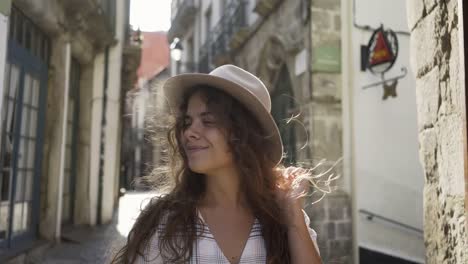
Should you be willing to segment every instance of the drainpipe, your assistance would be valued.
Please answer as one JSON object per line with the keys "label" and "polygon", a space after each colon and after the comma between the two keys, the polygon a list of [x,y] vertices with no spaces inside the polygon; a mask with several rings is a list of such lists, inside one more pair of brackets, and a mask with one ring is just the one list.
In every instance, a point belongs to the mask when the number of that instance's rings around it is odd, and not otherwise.
{"label": "drainpipe", "polygon": [[351,201],[352,244],[352,263],[359,263],[358,226],[359,217],[357,208],[356,177],[354,159],[354,152],[355,148],[353,139],[354,137],[353,103],[354,83],[354,76],[352,72],[353,67],[352,56],[353,52],[352,47],[352,35],[354,28],[350,23],[354,18],[353,9],[355,1],[352,3],[346,0],[341,0],[341,31],[342,67],[342,107],[343,131],[342,135],[343,149],[343,173],[347,182],[345,183],[349,189]]}
{"label": "drainpipe", "polygon": [[[464,175],[465,181],[465,212],[468,212],[468,150],[468,144],[467,140],[468,130],[467,118],[468,112],[468,96],[466,87],[466,83],[468,75],[467,69],[468,70],[466,57],[465,57],[468,46],[468,39],[466,38],[468,30],[467,28],[468,24],[467,13],[468,6],[464,0],[458,0],[458,13],[459,25],[460,29],[458,30],[459,46],[459,56],[460,64],[459,75],[460,85],[462,92],[461,97],[465,104],[465,108],[463,114],[463,121],[465,125],[463,133],[464,140],[464,163],[465,163],[464,167],[465,171]],[[468,229],[468,221],[465,221],[466,229]]]}
{"label": "drainpipe", "polygon": [[64,96],[64,102],[62,130],[62,135],[60,155],[60,161],[59,178],[57,196],[57,202],[56,227],[55,238],[56,242],[60,243],[61,233],[61,219],[62,215],[63,193],[63,188],[65,169],[66,142],[67,130],[68,113],[69,91],[69,85],[71,61],[71,45],[69,41],[65,45],[65,78],[64,89],[65,87]]}
{"label": "drainpipe", "polygon": [[101,136],[100,141],[101,141],[100,145],[99,168],[98,191],[97,210],[97,223],[98,225],[102,224],[102,202],[103,192],[104,170],[105,141],[104,138],[105,138],[106,116],[107,100],[108,80],[109,72],[108,74],[109,66],[109,58],[110,46],[107,46],[105,50],[104,72],[103,89],[103,103],[101,121]]}

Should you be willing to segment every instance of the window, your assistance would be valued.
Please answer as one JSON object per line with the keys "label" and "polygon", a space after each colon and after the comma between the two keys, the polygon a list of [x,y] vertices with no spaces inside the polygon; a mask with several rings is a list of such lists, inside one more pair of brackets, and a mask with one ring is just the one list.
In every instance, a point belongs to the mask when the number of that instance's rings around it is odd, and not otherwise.
{"label": "window", "polygon": [[47,74],[47,66],[49,54],[49,38],[19,10],[13,5],[11,14],[10,33],[8,55],[5,70],[5,81],[3,94],[4,102],[0,113],[0,125],[1,129],[0,138],[0,249],[14,245],[13,241],[29,239],[36,237],[39,202],[39,182],[41,157],[43,142],[43,134],[45,107],[45,97]]}

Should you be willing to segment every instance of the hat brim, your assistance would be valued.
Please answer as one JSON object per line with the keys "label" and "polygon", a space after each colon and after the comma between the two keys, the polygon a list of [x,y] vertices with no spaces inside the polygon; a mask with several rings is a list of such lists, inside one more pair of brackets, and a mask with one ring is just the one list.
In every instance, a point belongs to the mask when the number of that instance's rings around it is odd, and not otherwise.
{"label": "hat brim", "polygon": [[182,102],[184,94],[192,88],[199,85],[206,85],[223,91],[235,98],[249,110],[253,114],[260,124],[266,134],[267,140],[271,143],[268,149],[265,149],[273,163],[277,165],[281,162],[283,155],[283,147],[279,130],[272,116],[262,105],[255,95],[236,83],[216,76],[200,73],[185,73],[167,79],[163,86],[165,95],[171,109],[176,112]]}

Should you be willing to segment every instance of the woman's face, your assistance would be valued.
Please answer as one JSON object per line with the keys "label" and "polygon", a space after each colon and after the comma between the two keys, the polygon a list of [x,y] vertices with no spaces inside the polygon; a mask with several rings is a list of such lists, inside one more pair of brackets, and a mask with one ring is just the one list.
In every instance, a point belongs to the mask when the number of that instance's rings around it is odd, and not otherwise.
{"label": "woman's face", "polygon": [[233,157],[227,142],[226,135],[218,124],[215,115],[208,110],[205,102],[200,92],[197,92],[190,97],[188,103],[187,111],[184,118],[184,128],[182,134],[181,141],[188,160],[188,165],[191,170],[197,173],[205,174],[214,173],[225,168],[233,166]]}

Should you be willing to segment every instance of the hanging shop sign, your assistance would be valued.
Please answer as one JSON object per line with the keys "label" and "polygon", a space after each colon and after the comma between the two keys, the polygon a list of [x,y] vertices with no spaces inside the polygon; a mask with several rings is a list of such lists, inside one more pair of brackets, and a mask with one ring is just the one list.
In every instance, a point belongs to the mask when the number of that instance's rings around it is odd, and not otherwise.
{"label": "hanging shop sign", "polygon": [[367,67],[371,72],[377,74],[386,72],[392,67],[396,60],[398,55],[398,40],[395,33],[391,30],[384,30],[382,25],[381,27],[374,31],[371,37],[367,46],[367,52],[368,56]]}
{"label": "hanging shop sign", "polygon": [[406,67],[401,68],[402,74],[391,78],[386,78],[385,73],[389,71],[393,66],[398,56],[398,39],[395,33],[390,29],[384,29],[383,25],[382,25],[373,32],[367,46],[364,50],[362,55],[364,56],[365,69],[368,69],[373,75],[380,75],[382,80],[378,82],[363,86],[364,89],[380,85],[382,85],[384,90],[383,100],[385,100],[389,97],[396,97],[397,95],[396,89],[398,82],[398,80],[406,76],[407,72]]}

